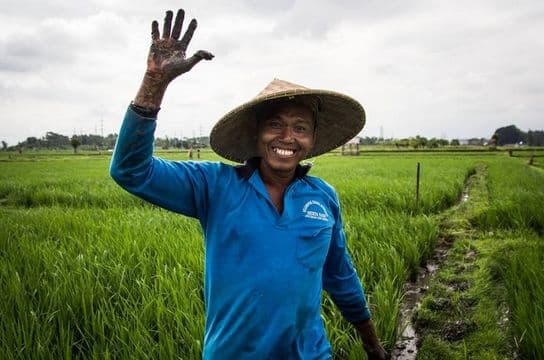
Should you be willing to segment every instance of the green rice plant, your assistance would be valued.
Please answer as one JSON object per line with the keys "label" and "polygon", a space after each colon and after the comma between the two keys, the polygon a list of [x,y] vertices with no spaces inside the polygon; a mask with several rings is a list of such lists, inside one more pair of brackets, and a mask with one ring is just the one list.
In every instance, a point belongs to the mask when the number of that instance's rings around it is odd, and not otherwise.
{"label": "green rice plant", "polygon": [[[16,358],[167,358],[178,357],[192,359],[200,358],[204,324],[204,307],[202,299],[203,248],[200,230],[196,221],[157,209],[124,192],[108,176],[109,156],[83,157],[45,155],[33,160],[0,162],[0,287],[5,290],[0,295],[0,352]],[[403,283],[429,254],[437,238],[438,224],[433,216],[459,199],[466,176],[481,158],[474,157],[426,154],[350,157],[327,155],[315,159],[311,174],[322,177],[338,189],[350,252],[355,266],[363,281],[379,332],[386,345],[394,344]],[[325,295],[323,315],[337,358],[358,359],[365,356],[355,333]],[[415,203],[415,173],[417,161],[423,166],[419,207]],[[174,159],[186,159],[186,154],[168,152],[160,155]]]}
{"label": "green rice plant", "polygon": [[491,205],[488,210],[475,219],[476,223],[487,229],[499,228],[504,229],[531,228],[540,234],[544,234],[544,191],[544,174],[537,170],[516,159],[508,158],[499,162],[495,161],[489,163],[489,178],[488,182]]}
{"label": "green rice plant", "polygon": [[544,201],[544,174],[540,170],[529,167],[525,162],[515,158],[488,160],[488,185],[490,206],[476,215],[471,221],[479,226],[495,239],[495,250],[490,254],[489,265],[492,279],[506,290],[506,299],[511,313],[509,317],[515,344],[522,355],[527,358],[544,358],[544,348],[541,341],[544,337],[544,308],[541,300],[544,295],[544,276],[541,270],[544,259],[544,209],[542,205]]}
{"label": "green rice plant", "polygon": [[[43,206],[90,207],[105,208],[116,206],[130,207],[139,206],[147,206],[146,203],[130,195],[121,189],[112,180],[109,175],[110,155],[88,157],[76,156],[33,154],[35,155],[24,155],[21,161],[0,162],[0,205],[30,207]],[[175,160],[186,159],[186,155],[178,152],[161,153],[161,156]],[[217,159],[217,156],[209,153],[203,153],[202,159]]]}
{"label": "green rice plant", "polygon": [[[403,285],[408,277],[414,277],[420,263],[428,257],[437,239],[439,230],[437,220],[426,215],[416,215],[421,212],[432,214],[448,206],[459,199],[466,176],[473,171],[474,164],[472,160],[427,157],[407,160],[401,157],[356,158],[352,159],[327,157],[315,159],[315,173],[333,184],[339,193],[343,208],[345,229],[352,258],[368,294],[368,300],[375,315],[374,319],[383,343],[390,347],[395,343]],[[362,359],[362,349],[355,333],[343,320],[330,301],[326,298],[324,308],[327,329],[337,357],[343,359]],[[420,161],[426,170],[421,195],[421,209],[415,207],[415,178],[416,160]]]}
{"label": "green rice plant", "polygon": [[0,231],[0,281],[3,290],[0,294],[0,348],[2,353],[24,358],[133,358],[171,358],[181,354],[193,358],[199,358],[203,333],[202,269],[203,265],[203,249],[197,223],[159,210],[141,209],[129,211],[119,208],[111,210],[66,209],[53,207],[27,210],[1,210]]}
{"label": "green rice plant", "polygon": [[544,272],[542,272],[542,264],[544,264],[544,240],[531,232],[521,231],[519,232],[502,234],[506,239],[497,246],[491,257],[491,266],[495,280],[503,283],[506,290],[506,298],[511,312],[509,316],[515,344],[519,353],[526,358],[536,359],[544,357],[544,345],[541,341],[544,337],[544,306],[542,300],[544,296]]}
{"label": "green rice plant", "polygon": [[[385,212],[398,211],[410,214],[417,212],[428,214],[433,214],[443,210],[458,201],[462,193],[464,181],[473,169],[477,160],[469,157],[454,157],[435,155],[404,156],[400,155],[382,156],[369,156],[352,158],[337,156],[325,155],[314,160],[315,167],[311,172],[331,183],[339,193],[342,205],[347,212],[352,209],[371,210],[380,210]],[[416,170],[418,161],[421,166],[420,189],[420,205],[416,206]]]}

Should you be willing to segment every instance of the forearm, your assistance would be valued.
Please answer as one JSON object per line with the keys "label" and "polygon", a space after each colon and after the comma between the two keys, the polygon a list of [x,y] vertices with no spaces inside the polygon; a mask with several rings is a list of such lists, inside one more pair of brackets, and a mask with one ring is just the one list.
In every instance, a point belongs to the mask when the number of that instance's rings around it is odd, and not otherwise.
{"label": "forearm", "polygon": [[382,345],[378,337],[373,323],[371,319],[369,319],[359,323],[353,324],[356,328],[363,342],[363,346],[367,354],[368,360],[384,360],[389,359],[389,354],[385,350]]}
{"label": "forearm", "polygon": [[153,137],[156,125],[155,118],[146,118],[139,115],[130,107],[127,112],[120,131],[110,166],[110,175],[122,188],[135,195],[160,207],[189,216],[203,219],[207,205],[208,184],[216,182],[216,173],[219,169],[219,165],[201,162],[188,162],[174,161],[153,157]]}
{"label": "forearm", "polygon": [[353,323],[353,326],[356,328],[364,343],[375,343],[379,341],[376,333],[375,328],[371,319],[368,319],[357,323]]}
{"label": "forearm", "polygon": [[333,236],[323,273],[323,281],[324,289],[328,292],[346,320],[352,323],[357,323],[369,319],[371,316],[361,282],[352,262],[351,258],[346,248],[346,241],[340,216],[333,232]]}
{"label": "forearm", "polygon": [[[371,315],[366,299],[363,288],[356,272],[354,271],[348,275],[346,271],[339,275],[328,274],[324,282],[324,286],[326,290],[330,295],[336,305],[339,309],[346,320],[354,324],[370,319]],[[346,265],[340,266],[341,267],[347,267]]]}
{"label": "forearm", "polygon": [[357,330],[362,340],[366,352],[370,360],[378,359],[383,360],[387,358],[387,352],[383,349],[375,330],[362,285],[353,266],[349,255],[343,245],[345,240],[343,231],[340,231],[336,238],[335,246],[331,247],[324,275],[324,287],[331,296],[346,320],[353,324]]}
{"label": "forearm", "polygon": [[156,123],[154,118],[143,118],[136,113],[129,107],[125,116],[116,144],[110,166],[110,174],[115,181],[124,188],[135,187],[144,181],[151,165],[153,149],[154,134]]}

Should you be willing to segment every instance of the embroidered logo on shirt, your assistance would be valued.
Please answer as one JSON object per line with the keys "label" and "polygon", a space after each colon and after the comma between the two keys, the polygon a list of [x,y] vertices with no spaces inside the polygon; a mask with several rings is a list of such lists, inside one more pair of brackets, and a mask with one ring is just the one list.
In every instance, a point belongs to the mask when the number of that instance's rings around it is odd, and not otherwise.
{"label": "embroidered logo on shirt", "polygon": [[304,217],[317,220],[328,221],[328,217],[327,212],[325,208],[322,204],[315,200],[311,200],[307,202],[306,203],[303,208],[302,211],[304,213]]}

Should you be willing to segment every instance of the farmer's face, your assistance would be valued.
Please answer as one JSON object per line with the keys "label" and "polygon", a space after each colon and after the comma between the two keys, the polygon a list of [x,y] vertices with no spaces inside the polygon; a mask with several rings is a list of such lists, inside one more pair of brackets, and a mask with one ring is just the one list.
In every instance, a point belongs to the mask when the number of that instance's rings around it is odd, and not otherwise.
{"label": "farmer's face", "polygon": [[310,109],[304,106],[295,104],[288,104],[278,108],[265,118],[261,120],[258,135],[258,147],[260,156],[262,157],[263,165],[276,172],[290,172],[294,170],[300,161],[304,159],[311,150],[314,143],[314,122],[312,113]]}

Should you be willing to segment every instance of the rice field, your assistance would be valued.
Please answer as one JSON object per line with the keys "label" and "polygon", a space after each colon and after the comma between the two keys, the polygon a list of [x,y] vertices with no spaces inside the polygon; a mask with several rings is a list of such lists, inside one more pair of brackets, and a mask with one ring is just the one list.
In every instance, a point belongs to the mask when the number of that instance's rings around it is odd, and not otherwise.
{"label": "rice field", "polygon": [[[197,221],[156,208],[126,193],[108,177],[109,155],[26,155],[0,156],[0,350],[6,359],[48,359],[117,359],[121,358],[200,359],[204,327],[203,280],[203,242]],[[377,154],[347,157],[328,154],[315,159],[311,174],[322,177],[336,188],[340,196],[344,221],[352,258],[365,287],[381,339],[388,348],[395,343],[403,283],[416,273],[419,264],[431,253],[441,231],[437,215],[460,200],[466,178],[479,163],[488,166],[490,208],[481,210],[473,225],[488,231],[515,232],[516,236],[531,243],[528,251],[521,241],[512,251],[519,255],[497,269],[497,275],[505,279],[507,289],[513,294],[511,307],[521,316],[512,335],[538,343],[544,334],[538,324],[531,331],[525,328],[527,304],[537,294],[543,295],[541,265],[544,221],[544,174],[540,169],[530,168],[521,159],[492,154],[449,154],[445,153]],[[329,299],[324,296],[323,316],[336,357],[340,359],[364,359],[364,351],[351,326],[345,322]],[[532,256],[534,261],[521,282],[516,276],[521,261]],[[420,200],[416,206],[415,198],[417,162],[421,164]],[[185,154],[164,152],[158,156],[185,160]],[[519,289],[532,282],[535,286],[523,293]],[[215,155],[203,152],[203,158],[217,160]]]}

